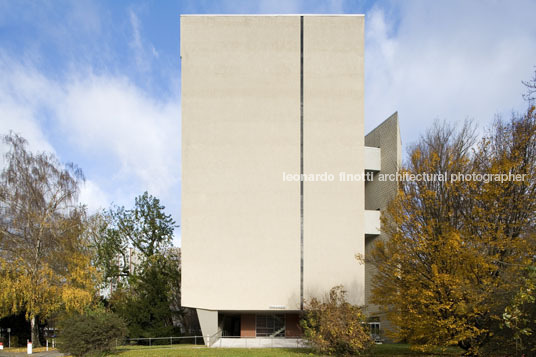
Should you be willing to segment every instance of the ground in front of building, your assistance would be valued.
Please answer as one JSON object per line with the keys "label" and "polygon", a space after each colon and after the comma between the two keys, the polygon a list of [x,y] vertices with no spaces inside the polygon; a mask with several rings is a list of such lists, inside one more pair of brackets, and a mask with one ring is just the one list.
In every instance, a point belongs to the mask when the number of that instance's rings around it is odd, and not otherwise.
{"label": "ground in front of building", "polygon": [[[121,347],[118,357],[142,357],[151,356],[174,357],[207,356],[214,357],[238,357],[242,356],[263,357],[300,357],[311,356],[312,350],[305,348],[298,349],[296,348],[255,348],[251,349],[239,348],[240,349],[232,348],[223,349],[215,348],[209,348],[191,345],[176,345],[172,346],[146,347],[129,346]],[[461,356],[462,352],[459,348],[449,348],[444,354],[438,350],[436,354],[422,353],[411,350],[408,344],[381,344],[374,346],[370,353],[363,356]]]}

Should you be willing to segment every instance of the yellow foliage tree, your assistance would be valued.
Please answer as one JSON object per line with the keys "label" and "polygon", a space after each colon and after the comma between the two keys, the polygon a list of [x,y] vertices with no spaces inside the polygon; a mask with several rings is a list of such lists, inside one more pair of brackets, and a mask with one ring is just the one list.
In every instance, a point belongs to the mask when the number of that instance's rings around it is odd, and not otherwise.
{"label": "yellow foliage tree", "polygon": [[349,303],[346,299],[346,292],[342,286],[334,286],[323,301],[315,298],[305,302],[304,315],[300,323],[305,337],[316,351],[321,354],[345,356],[362,354],[374,344],[368,328],[365,323],[365,317],[360,307]]}
{"label": "yellow foliage tree", "polygon": [[71,164],[64,168],[53,155],[43,153],[34,155],[26,150],[26,141],[18,135],[12,134],[3,137],[4,141],[11,148],[6,155],[7,164],[0,177],[0,257],[0,316],[24,312],[31,325],[32,343],[39,345],[36,321],[38,317],[45,318],[59,309],[74,310],[81,310],[93,301],[95,294],[96,273],[91,264],[90,248],[83,237],[85,216],[84,208],[77,205],[78,184],[83,178],[82,173]]}
{"label": "yellow foliage tree", "polygon": [[403,170],[413,174],[426,173],[442,174],[445,180],[401,182],[398,194],[382,217],[384,230],[389,239],[380,241],[367,259],[379,269],[373,283],[373,302],[382,306],[388,317],[397,327],[393,334],[395,338],[408,341],[417,348],[426,349],[436,346],[458,345],[471,354],[478,354],[485,345],[493,339],[503,312],[520,282],[521,271],[533,261],[536,253],[534,232],[536,205],[536,114],[533,106],[523,115],[515,116],[508,122],[497,120],[490,134],[476,144],[470,123],[459,130],[437,123],[410,151],[409,162]]}

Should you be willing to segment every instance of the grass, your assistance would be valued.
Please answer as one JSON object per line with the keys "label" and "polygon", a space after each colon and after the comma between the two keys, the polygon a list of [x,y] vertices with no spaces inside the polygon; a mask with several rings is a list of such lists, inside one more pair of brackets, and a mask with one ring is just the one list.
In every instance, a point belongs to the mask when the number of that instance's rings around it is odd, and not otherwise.
{"label": "grass", "polygon": [[253,349],[239,348],[208,348],[200,346],[193,346],[181,345],[179,346],[173,346],[173,348],[161,346],[157,347],[141,347],[143,348],[133,347],[123,348],[117,357],[144,357],[148,356],[175,357],[188,357],[192,356],[211,357],[238,357],[242,356],[265,357],[302,357],[306,356],[310,353],[310,349],[294,349],[276,348],[272,349],[266,348],[257,348]]}
{"label": "grass", "polygon": [[[250,349],[244,348],[208,348],[198,345],[179,344],[181,345],[141,346],[122,346],[117,349],[113,356],[116,357],[148,357],[152,356],[173,357],[192,357],[196,356],[207,357],[239,357],[243,356],[262,357],[297,357],[316,356],[310,349],[306,348],[294,349],[296,348],[254,348]],[[408,344],[382,344],[380,345],[375,345],[371,351],[365,356],[388,356],[392,357],[399,356],[461,356],[461,351],[456,348],[448,348],[446,352],[442,352],[438,349],[434,354],[420,352],[411,350]],[[4,352],[26,352],[26,347],[20,347],[18,348],[5,348]],[[45,347],[33,348],[34,353],[45,351]],[[48,348],[51,351],[56,349]]]}
{"label": "grass", "polygon": [[421,352],[415,351],[410,349],[410,345],[406,344],[382,344],[380,345],[375,345],[370,354],[370,356],[405,356],[409,355],[416,356],[459,356],[463,353],[459,348],[455,347],[449,347],[444,351],[438,347],[432,354]]}
{"label": "grass", "polygon": [[[146,357],[151,356],[174,357],[189,357],[193,356],[210,357],[238,357],[242,356],[263,357],[296,357],[315,356],[310,349],[276,348],[272,349],[266,348],[256,348],[252,349],[240,348],[208,348],[200,346],[190,345],[175,345],[173,346],[156,346],[152,347],[144,346],[128,346],[120,347],[117,353],[117,357]],[[384,344],[375,346],[366,356],[435,356],[459,356],[461,352],[457,349],[449,349],[445,352],[438,351],[432,354],[428,353],[423,353],[411,350],[408,345],[402,344]]]}

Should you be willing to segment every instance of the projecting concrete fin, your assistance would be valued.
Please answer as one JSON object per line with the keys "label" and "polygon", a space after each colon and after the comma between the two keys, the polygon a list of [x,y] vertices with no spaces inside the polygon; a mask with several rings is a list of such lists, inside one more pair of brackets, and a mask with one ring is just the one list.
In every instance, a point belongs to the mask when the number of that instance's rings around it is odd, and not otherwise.
{"label": "projecting concrete fin", "polygon": [[367,182],[365,189],[365,209],[370,210],[383,210],[387,205],[396,195],[398,185],[396,181],[389,180],[385,181],[379,181],[376,175],[381,174],[396,174],[401,164],[401,139],[397,111],[365,136],[365,145],[371,147],[381,148],[381,168],[375,175],[373,182]]}
{"label": "projecting concrete fin", "polygon": [[210,347],[215,341],[220,338],[218,324],[218,311],[201,309],[196,309],[201,329],[205,344]]}

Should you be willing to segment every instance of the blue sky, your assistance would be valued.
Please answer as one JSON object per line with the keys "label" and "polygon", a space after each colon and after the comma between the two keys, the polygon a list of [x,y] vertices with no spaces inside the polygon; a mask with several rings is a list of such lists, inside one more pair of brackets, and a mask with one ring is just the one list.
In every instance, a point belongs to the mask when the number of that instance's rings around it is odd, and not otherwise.
{"label": "blue sky", "polygon": [[[350,0],[328,1],[285,0],[161,1],[34,1],[0,0],[0,133],[18,132],[29,140],[31,149],[53,151],[63,162],[76,162],[85,171],[86,183],[82,189],[81,199],[92,210],[109,206],[111,202],[131,207],[135,196],[146,190],[160,198],[176,221],[180,222],[180,66],[179,58],[180,14],[205,13],[360,13],[366,14],[365,93],[366,131],[370,130],[395,111],[399,112],[404,146],[411,144],[436,118],[456,122],[471,118],[483,128],[498,114],[508,116],[511,111],[524,109],[521,81],[530,78],[536,64],[536,2],[527,0],[511,1],[362,1]],[[180,245],[180,229],[175,242]]]}

